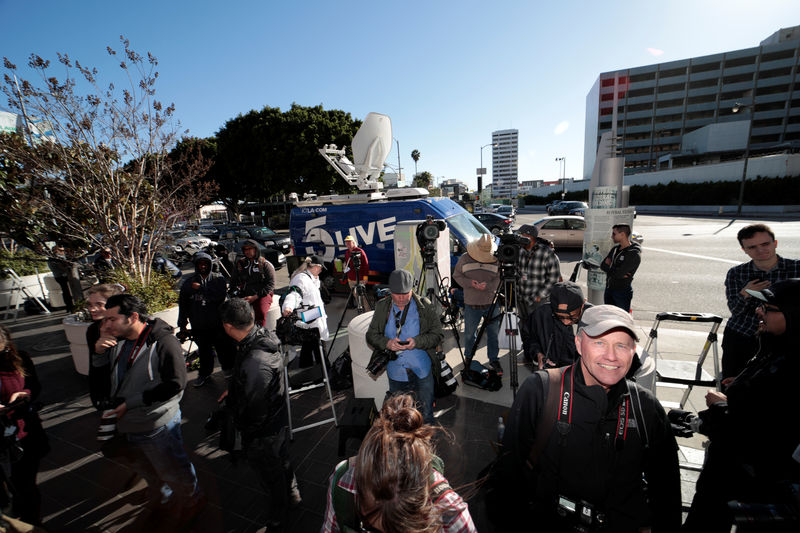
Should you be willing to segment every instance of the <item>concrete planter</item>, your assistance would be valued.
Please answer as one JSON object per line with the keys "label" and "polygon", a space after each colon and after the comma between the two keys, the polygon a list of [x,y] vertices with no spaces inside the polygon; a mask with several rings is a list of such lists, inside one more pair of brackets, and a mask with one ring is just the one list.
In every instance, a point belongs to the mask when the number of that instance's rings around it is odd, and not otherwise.
{"label": "concrete planter", "polygon": [[[78,373],[82,375],[88,375],[89,371],[89,350],[86,341],[86,332],[91,322],[82,322],[77,320],[75,315],[70,315],[62,320],[66,336],[70,346],[70,350],[75,368]],[[152,316],[162,319],[173,327],[177,327],[178,315],[178,307],[176,306],[156,313]]]}

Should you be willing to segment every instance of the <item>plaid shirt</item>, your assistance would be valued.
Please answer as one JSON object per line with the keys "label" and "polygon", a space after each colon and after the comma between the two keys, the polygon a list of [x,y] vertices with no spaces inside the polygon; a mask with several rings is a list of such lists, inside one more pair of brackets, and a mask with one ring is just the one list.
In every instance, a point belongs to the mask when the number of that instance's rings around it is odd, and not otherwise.
{"label": "plaid shirt", "polygon": [[[451,489],[440,495],[439,499],[435,501],[434,505],[441,514],[443,533],[470,533],[477,532],[469,513],[468,506],[456,492]],[[338,533],[342,530],[338,526],[332,499],[334,487],[330,486],[327,496],[327,504],[321,533]],[[339,480],[338,486],[343,489],[353,494],[354,498],[356,493],[354,471],[354,458],[350,458],[350,466]],[[434,485],[447,481],[445,477],[434,469]],[[333,482],[334,475],[331,475],[331,486]]]}
{"label": "plaid shirt", "polygon": [[551,287],[559,281],[561,275],[559,259],[550,247],[538,242],[531,251],[521,248],[517,264],[518,271],[517,295],[523,302],[531,302],[538,298],[542,301],[549,296]]}
{"label": "plaid shirt", "polygon": [[761,302],[755,298],[745,298],[740,294],[745,285],[752,280],[757,279],[767,280],[773,283],[782,280],[800,277],[800,260],[786,259],[778,256],[778,261],[775,267],[768,271],[763,271],[755,267],[754,262],[750,261],[729,269],[725,282],[727,303],[732,315],[727,321],[726,328],[747,336],[752,336],[756,333],[758,320],[755,314],[755,309]]}

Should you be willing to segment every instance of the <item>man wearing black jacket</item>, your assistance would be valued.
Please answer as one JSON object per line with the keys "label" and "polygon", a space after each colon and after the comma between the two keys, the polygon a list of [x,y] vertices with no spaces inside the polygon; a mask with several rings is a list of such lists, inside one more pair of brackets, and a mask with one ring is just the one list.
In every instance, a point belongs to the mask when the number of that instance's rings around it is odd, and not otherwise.
{"label": "man wearing black jacket", "polygon": [[506,426],[503,442],[505,452],[497,466],[500,488],[493,505],[499,508],[494,519],[501,532],[514,530],[525,521],[536,524],[537,530],[555,532],[584,530],[589,531],[637,532],[649,529],[654,532],[678,531],[681,519],[681,494],[676,441],[663,408],[651,393],[626,379],[636,359],[636,327],[630,314],[614,306],[598,305],[585,310],[574,342],[581,358],[571,366],[537,372],[525,380],[515,398]]}
{"label": "man wearing black jacket", "polygon": [[570,365],[578,359],[579,355],[576,348],[574,326],[579,322],[585,307],[591,307],[591,304],[587,304],[579,285],[570,281],[556,283],[551,289],[549,305],[544,305],[537,308],[531,316],[529,327],[530,335],[524,347],[526,359],[537,365],[540,370],[546,367],[560,367]]}
{"label": "man wearing black jacket", "polygon": [[279,341],[274,333],[255,325],[253,310],[245,299],[235,298],[224,303],[220,309],[221,318],[225,332],[237,343],[233,374],[229,387],[219,400],[227,398],[226,407],[232,412],[236,428],[241,434],[243,451],[249,464],[258,474],[262,488],[267,496],[265,508],[267,519],[267,531],[279,531],[285,526],[289,504],[299,503],[300,497],[295,478],[288,459],[288,421],[286,407],[286,392],[282,378],[283,357],[279,350]]}
{"label": "man wearing black jacket", "polygon": [[223,371],[228,372],[233,364],[232,355],[233,350],[230,339],[225,335],[219,315],[219,306],[225,301],[227,294],[227,282],[220,273],[212,271],[212,259],[208,254],[201,252],[196,254],[194,261],[195,267],[195,274],[184,282],[180,289],[178,326],[180,329],[179,338],[186,335],[187,322],[191,322],[193,338],[197,345],[200,362],[199,374],[193,386],[199,387],[208,382],[213,371],[214,363],[214,352],[211,348],[215,348]]}
{"label": "man wearing black jacket", "polygon": [[255,323],[263,328],[266,324],[266,318],[272,303],[275,284],[275,270],[271,263],[260,255],[258,242],[249,238],[242,246],[244,257],[238,260],[232,273],[231,286],[232,291],[239,291],[236,295],[252,305],[255,315]]}
{"label": "man wearing black jacket", "polygon": [[611,249],[600,267],[606,274],[607,278],[606,289],[604,295],[604,303],[617,306],[626,311],[630,312],[633,293],[632,285],[633,277],[641,262],[641,248],[638,244],[631,241],[631,226],[624,224],[617,224],[612,227],[612,239],[616,245]]}

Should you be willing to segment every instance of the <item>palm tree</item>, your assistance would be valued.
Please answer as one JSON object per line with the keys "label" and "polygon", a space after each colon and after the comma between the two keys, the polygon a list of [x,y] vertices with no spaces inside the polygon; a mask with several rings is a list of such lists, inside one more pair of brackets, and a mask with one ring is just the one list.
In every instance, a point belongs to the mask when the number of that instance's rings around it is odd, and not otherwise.
{"label": "palm tree", "polygon": [[411,156],[415,164],[415,177],[417,174],[417,163],[419,160],[421,156],[420,152],[416,149],[415,149],[411,151]]}

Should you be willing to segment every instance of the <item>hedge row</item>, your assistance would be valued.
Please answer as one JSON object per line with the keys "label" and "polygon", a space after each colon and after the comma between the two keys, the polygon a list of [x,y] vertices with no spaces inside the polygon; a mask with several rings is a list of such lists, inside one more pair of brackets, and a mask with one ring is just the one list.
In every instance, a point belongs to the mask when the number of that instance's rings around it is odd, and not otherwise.
{"label": "hedge row", "polygon": [[[711,181],[699,183],[681,183],[673,181],[669,183],[646,186],[635,185],[631,187],[630,198],[630,205],[736,205],[738,202],[740,181],[731,182]],[[800,205],[800,176],[781,178],[757,178],[746,181],[743,205]],[[525,205],[543,205],[560,199],[560,193],[554,193],[545,197],[525,196]],[[566,193],[565,200],[588,201],[588,191],[575,191]]]}

